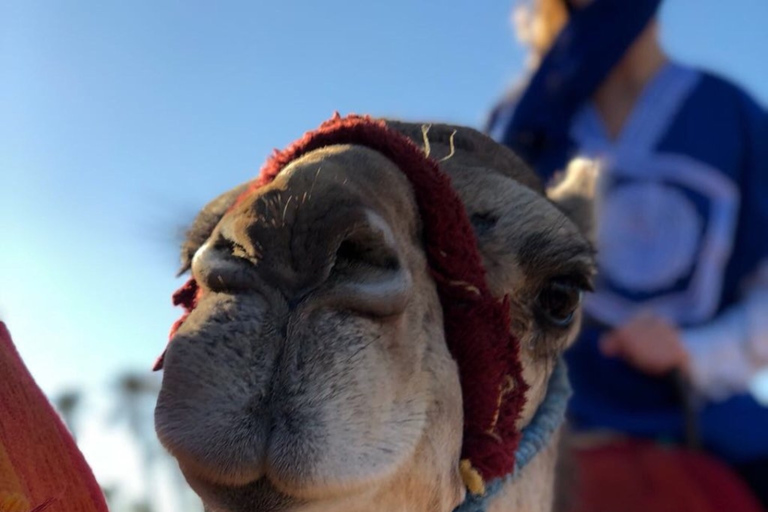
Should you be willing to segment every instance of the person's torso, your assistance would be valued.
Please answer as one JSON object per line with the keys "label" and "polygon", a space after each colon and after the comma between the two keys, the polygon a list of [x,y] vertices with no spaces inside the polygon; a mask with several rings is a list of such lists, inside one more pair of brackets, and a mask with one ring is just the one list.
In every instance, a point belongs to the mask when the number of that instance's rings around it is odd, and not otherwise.
{"label": "person's torso", "polygon": [[[613,429],[637,435],[680,440],[685,427],[679,392],[672,378],[656,378],[642,374],[620,360],[604,357],[598,349],[598,339],[606,330],[620,325],[646,309],[684,328],[705,324],[735,301],[745,276],[753,270],[754,259],[747,249],[748,237],[742,205],[744,153],[744,122],[735,88],[709,75],[671,63],[648,85],[617,138],[609,138],[593,105],[587,103],[573,119],[570,132],[573,146],[562,152],[562,169],[570,158],[581,156],[600,160],[600,167],[596,201],[596,228],[599,273],[594,292],[585,301],[585,326],[582,335],[567,355],[575,393],[569,410],[576,427]],[[728,447],[734,436],[724,425],[742,416],[745,426],[756,413],[768,421],[768,409],[761,410],[750,396],[743,395],[704,410],[706,436],[724,445],[715,449],[733,457],[742,447]],[[768,442],[761,449],[768,455]]]}
{"label": "person's torso", "polygon": [[[577,155],[599,159],[600,169],[595,207],[599,273],[593,294],[585,301],[585,311],[590,318],[607,326],[621,325],[641,310],[648,310],[680,326],[698,325],[709,320],[722,308],[726,275],[736,241],[740,201],[739,180],[740,148],[732,128],[708,121],[697,103],[697,92],[705,78],[697,71],[670,64],[655,77],[639,99],[618,137],[609,139],[592,104],[585,105],[573,120],[571,134]],[[715,143],[719,149],[714,159],[706,146]]]}

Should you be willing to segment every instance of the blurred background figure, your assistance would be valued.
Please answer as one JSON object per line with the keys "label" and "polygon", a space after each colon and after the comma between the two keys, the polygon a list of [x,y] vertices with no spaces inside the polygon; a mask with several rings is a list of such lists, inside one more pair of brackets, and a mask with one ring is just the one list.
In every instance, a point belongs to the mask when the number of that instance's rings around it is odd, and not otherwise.
{"label": "blurred background figure", "polygon": [[768,409],[755,401],[748,388],[754,376],[768,360],[768,115],[743,89],[724,78],[680,63],[666,55],[659,41],[658,0],[536,0],[518,12],[518,34],[529,44],[531,73],[526,80],[493,110],[487,131],[522,155],[547,182],[575,156],[590,157],[599,162],[596,208],[596,244],[600,268],[595,293],[586,299],[585,331],[568,356],[575,395],[569,412],[577,433],[604,432],[682,444],[687,427],[675,374],[691,382],[699,440],[705,449],[730,465],[768,506]]}

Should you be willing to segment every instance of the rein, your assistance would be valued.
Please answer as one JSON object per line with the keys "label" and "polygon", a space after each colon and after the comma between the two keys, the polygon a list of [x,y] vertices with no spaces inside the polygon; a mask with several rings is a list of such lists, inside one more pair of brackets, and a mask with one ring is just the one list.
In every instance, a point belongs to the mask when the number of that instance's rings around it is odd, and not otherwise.
{"label": "rein", "polygon": [[515,467],[510,474],[492,481],[487,486],[486,493],[480,496],[472,495],[468,496],[467,500],[456,508],[453,512],[486,512],[492,500],[506,484],[513,481],[520,476],[521,471],[550,443],[554,434],[564,424],[567,404],[572,392],[568,378],[566,363],[559,358],[549,379],[547,390],[544,400],[539,406],[530,423],[523,429],[521,440],[515,454]]}

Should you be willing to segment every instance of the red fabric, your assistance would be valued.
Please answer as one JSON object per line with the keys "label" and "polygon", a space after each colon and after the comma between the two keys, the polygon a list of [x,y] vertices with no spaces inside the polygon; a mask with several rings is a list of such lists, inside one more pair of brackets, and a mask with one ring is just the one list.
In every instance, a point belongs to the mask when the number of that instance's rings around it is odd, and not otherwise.
{"label": "red fabric", "polygon": [[[467,459],[486,481],[513,472],[515,460],[514,455],[521,434],[514,427],[523,407],[528,386],[523,380],[518,340],[511,335],[508,298],[498,299],[493,297],[485,281],[485,274],[474,233],[463,204],[453,188],[447,175],[441,171],[435,161],[426,157],[423,151],[406,137],[387,127],[384,122],[354,115],[343,118],[338,114],[282,151],[276,151],[261,170],[260,175],[240,198],[239,202],[259,188],[271,182],[287,164],[316,149],[336,144],[357,144],[376,150],[394,162],[409,179],[413,187],[424,227],[424,241],[431,272],[436,282],[443,309],[447,345],[458,364],[463,396],[465,422],[462,458]],[[187,312],[174,327],[174,331],[193,308],[200,294],[191,280],[174,297],[174,303],[182,305]],[[162,357],[156,367],[162,366]]]}
{"label": "red fabric", "polygon": [[4,324],[0,321],[0,510],[24,510],[54,512],[107,512],[107,507],[103,495],[90,469],[66,428],[28,371],[12,343],[10,335]]}
{"label": "red fabric", "polygon": [[[188,317],[191,312],[196,306],[202,291],[198,286],[194,279],[190,279],[172,295],[172,305],[183,307],[185,311],[179,319],[175,321],[170,330],[169,336],[169,340],[172,339],[178,329]],[[153,366],[153,372],[162,369],[164,363],[165,351],[157,358]]]}
{"label": "red fabric", "polygon": [[597,448],[576,450],[577,494],[571,512],[765,512],[746,485],[725,465],[705,454],[672,447],[668,447],[645,441],[628,441]]}

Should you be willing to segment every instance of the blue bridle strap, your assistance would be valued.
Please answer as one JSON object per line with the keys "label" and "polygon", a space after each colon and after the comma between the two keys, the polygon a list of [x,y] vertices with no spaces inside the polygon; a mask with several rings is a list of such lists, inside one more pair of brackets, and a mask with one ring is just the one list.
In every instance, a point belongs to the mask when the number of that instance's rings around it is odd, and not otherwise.
{"label": "blue bridle strap", "polygon": [[538,408],[531,422],[523,429],[521,441],[516,452],[516,461],[514,473],[488,483],[485,495],[479,496],[468,495],[467,499],[453,512],[487,512],[490,503],[497,493],[508,483],[517,478],[524,467],[543,449],[549,445],[555,432],[564,423],[567,404],[572,392],[568,378],[566,365],[560,358],[556,364],[548,383],[548,387],[544,400]]}

